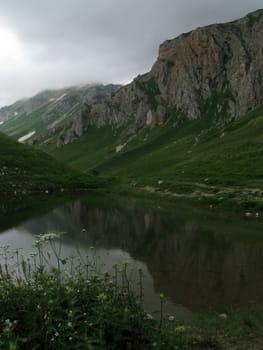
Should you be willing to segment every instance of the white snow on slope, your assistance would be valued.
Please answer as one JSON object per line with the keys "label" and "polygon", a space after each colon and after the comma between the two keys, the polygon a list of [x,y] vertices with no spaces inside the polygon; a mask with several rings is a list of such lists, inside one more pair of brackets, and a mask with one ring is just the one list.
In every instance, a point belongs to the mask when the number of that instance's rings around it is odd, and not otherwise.
{"label": "white snow on slope", "polygon": [[27,134],[23,136],[18,139],[18,142],[22,143],[32,137],[35,133],[35,131],[32,131]]}

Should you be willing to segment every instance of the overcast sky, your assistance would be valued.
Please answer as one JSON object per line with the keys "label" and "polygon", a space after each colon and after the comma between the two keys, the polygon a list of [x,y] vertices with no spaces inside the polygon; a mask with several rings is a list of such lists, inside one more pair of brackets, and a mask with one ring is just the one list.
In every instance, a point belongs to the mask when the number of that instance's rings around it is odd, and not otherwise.
{"label": "overcast sky", "polygon": [[126,0],[0,0],[0,106],[11,103],[20,98],[32,95],[43,89],[50,88],[58,88],[81,83],[98,82],[127,83],[134,77],[149,70],[157,57],[159,44],[165,40],[173,38],[182,33],[203,25],[231,20],[241,17],[247,13],[262,7],[262,0]]}

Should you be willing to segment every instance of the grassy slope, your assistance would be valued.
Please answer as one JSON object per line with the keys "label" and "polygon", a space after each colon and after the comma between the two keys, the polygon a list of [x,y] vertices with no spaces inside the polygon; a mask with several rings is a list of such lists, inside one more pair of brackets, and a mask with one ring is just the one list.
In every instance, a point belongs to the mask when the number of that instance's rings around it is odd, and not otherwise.
{"label": "grassy slope", "polygon": [[96,184],[95,178],[87,175],[85,177],[78,171],[72,169],[43,152],[19,143],[0,133],[0,193],[13,192],[22,192],[48,190],[62,187],[95,186]]}
{"label": "grassy slope", "polygon": [[[263,163],[262,159],[263,143],[263,106],[236,121],[229,121],[225,110],[218,114],[217,105],[224,105],[224,95],[219,94],[204,102],[203,116],[196,120],[189,120],[173,110],[169,110],[170,116],[164,125],[144,128],[133,138],[126,145],[121,152],[116,153],[116,146],[124,143],[130,138],[125,133],[125,127],[114,128],[110,126],[98,128],[92,126],[83,137],[62,148],[56,148],[57,133],[44,140],[38,146],[76,169],[83,171],[95,171],[103,175],[116,176],[125,183],[135,183],[139,186],[151,186],[161,191],[181,193],[191,193],[196,190],[209,193],[217,193],[221,189],[240,186],[240,188],[260,189],[259,197],[263,197]],[[18,136],[23,135],[33,129],[44,128],[37,112],[8,122],[1,126],[4,131]]]}
{"label": "grassy slope", "polygon": [[[189,120],[173,110],[165,125],[145,128],[129,141],[120,153],[116,153],[116,146],[125,143],[129,137],[125,135],[125,128],[114,129],[110,127],[90,128],[84,136],[71,144],[59,149],[55,148],[55,143],[45,143],[42,147],[56,157],[66,162],[75,168],[84,171],[92,171],[97,174],[117,177],[118,185],[115,190],[130,191],[132,185],[132,191],[143,188],[149,191],[158,191],[159,194],[175,198],[183,196],[200,200],[213,205],[237,205],[242,208],[259,210],[263,208],[263,163],[262,159],[263,143],[263,107],[260,107],[238,120],[223,119],[213,113],[207,113],[197,120]],[[140,191],[137,195],[143,195]],[[150,194],[155,198],[156,194]],[[214,115],[213,119],[209,115]],[[121,184],[125,185],[126,189]]]}
{"label": "grassy slope", "polygon": [[115,153],[115,146],[119,143],[118,134],[114,137],[110,128],[90,129],[85,136],[75,142],[55,151],[55,155],[82,170],[96,169],[99,173],[121,177],[127,181],[134,179],[143,184],[155,184],[160,180],[165,181],[167,190],[175,188],[181,183],[188,184],[199,183],[208,185],[258,187],[263,188],[263,163],[262,159],[263,147],[263,108],[261,107],[242,118],[224,125],[213,123],[206,117],[191,121],[185,121],[177,127],[173,127],[176,117],[170,119],[162,126],[143,129],[119,154]]}
{"label": "grassy slope", "polygon": [[14,137],[17,139],[27,134],[32,131],[34,131],[38,134],[54,123],[55,121],[58,125],[67,119],[81,107],[79,105],[76,107],[69,110],[65,113],[60,116],[54,115],[52,120],[46,117],[42,118],[43,115],[48,112],[49,108],[52,108],[52,102],[46,104],[33,112],[29,114],[25,114],[17,118],[13,118],[7,121],[0,126],[0,131],[6,134]]}
{"label": "grassy slope", "polygon": [[38,110],[37,111],[30,114],[26,114],[18,118],[13,118],[3,124],[2,124],[0,128],[3,133],[7,134],[16,138],[18,138],[34,130],[37,132],[39,130],[43,128],[45,124],[41,118],[39,117],[43,111],[45,107],[43,107]]}
{"label": "grassy slope", "polygon": [[59,148],[54,147],[54,143],[49,146],[42,145],[42,148],[46,151],[52,153],[56,157],[66,162],[75,168],[83,171],[90,170],[111,158],[114,153],[115,155],[115,147],[119,144],[120,140],[121,128],[113,130],[111,126],[107,126],[100,128],[90,127],[88,131],[85,135],[74,142],[63,147]]}
{"label": "grassy slope", "polygon": [[158,179],[166,179],[172,182],[205,182],[212,185],[227,185],[258,186],[263,187],[263,163],[262,159],[263,149],[263,109],[260,108],[247,116],[231,123],[223,129],[214,127],[206,130],[202,129],[202,121],[189,121],[178,130],[165,126],[161,127],[157,130],[145,129],[140,137],[147,137],[148,141],[143,144],[138,141],[129,150],[103,164],[98,170],[127,177]]}

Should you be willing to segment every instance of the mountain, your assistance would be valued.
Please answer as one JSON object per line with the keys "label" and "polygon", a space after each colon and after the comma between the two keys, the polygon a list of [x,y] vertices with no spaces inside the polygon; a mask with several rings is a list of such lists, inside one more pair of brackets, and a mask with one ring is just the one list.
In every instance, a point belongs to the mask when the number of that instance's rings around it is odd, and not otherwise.
{"label": "mountain", "polygon": [[[55,129],[52,134],[36,139],[35,145],[78,169],[116,176],[120,182],[139,188],[179,197],[184,194],[190,197],[205,198],[210,202],[236,199],[245,207],[252,199],[262,203],[263,193],[263,143],[262,139],[263,131],[263,10],[259,10],[233,22],[212,25],[197,29],[161,44],[158,57],[149,73],[137,76],[129,85],[119,87],[98,101],[87,101],[61,128]],[[0,129],[10,134],[12,129],[7,130],[8,121]],[[11,124],[18,129],[19,118]]]}
{"label": "mountain", "polygon": [[46,153],[28,146],[19,143],[7,136],[0,133],[0,192],[1,196],[6,195],[10,197],[37,192],[43,192],[48,193],[54,190],[59,190],[73,188],[93,188],[98,186],[99,180],[94,176],[84,175],[62,163]]}
{"label": "mountain", "polygon": [[4,107],[0,109],[0,116],[1,130],[9,135],[14,137],[20,141],[32,144],[38,140],[46,139],[55,133],[60,132],[70,123],[72,118],[77,116],[80,112],[85,103],[94,103],[111,95],[120,86],[116,85],[99,85],[92,84],[86,85],[70,87],[58,90],[47,90],[39,93],[31,98],[18,101],[12,105]]}
{"label": "mountain", "polygon": [[175,39],[166,41],[160,46],[159,55],[150,72],[138,77],[130,84],[120,88],[114,95],[104,101],[89,105],[73,120],[73,124],[69,130],[60,136],[59,144],[62,145],[69,142],[79,128],[82,134],[92,125],[99,127],[104,125],[127,126],[127,135],[136,133],[146,126],[162,125],[174,111],[191,120],[209,115],[221,119],[237,118],[244,115],[263,103],[262,87],[263,75],[262,35],[263,29],[263,10],[258,10],[239,20],[230,23],[210,25],[182,35]]}

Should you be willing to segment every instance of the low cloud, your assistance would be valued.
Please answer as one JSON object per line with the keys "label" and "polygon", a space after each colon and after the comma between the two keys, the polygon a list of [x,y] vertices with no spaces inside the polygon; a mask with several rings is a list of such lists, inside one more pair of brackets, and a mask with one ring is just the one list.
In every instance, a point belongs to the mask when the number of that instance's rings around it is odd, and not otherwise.
{"label": "low cloud", "polygon": [[[213,0],[187,0],[183,2],[178,0],[69,0],[44,1],[26,0],[11,0],[1,5],[0,22],[0,41],[2,45],[0,56],[0,105],[10,103],[22,97],[31,95],[42,89],[49,88],[54,88],[88,82],[102,82],[125,83],[129,81],[135,76],[150,69],[157,55],[159,44],[164,40],[175,37],[198,26],[235,19],[262,6],[262,0],[238,0],[224,0],[220,2]],[[7,39],[9,34],[11,39]]]}

